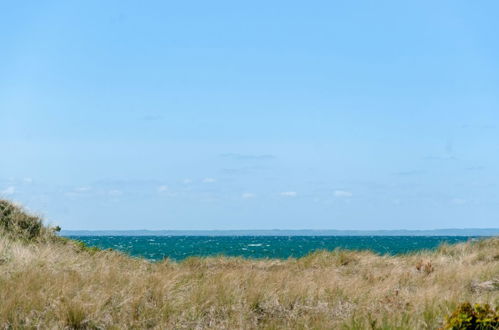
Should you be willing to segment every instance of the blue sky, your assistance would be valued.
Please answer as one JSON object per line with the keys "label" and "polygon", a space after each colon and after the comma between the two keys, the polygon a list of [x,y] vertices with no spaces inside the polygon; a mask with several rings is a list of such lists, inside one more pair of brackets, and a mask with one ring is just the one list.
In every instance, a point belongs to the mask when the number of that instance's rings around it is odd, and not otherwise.
{"label": "blue sky", "polygon": [[142,2],[130,1],[2,1],[0,5],[0,147],[3,151],[0,163],[0,195],[19,202],[65,229],[410,229],[499,227],[499,42],[498,2],[494,1],[326,1],[320,2],[260,1],[244,2],[224,1]]}

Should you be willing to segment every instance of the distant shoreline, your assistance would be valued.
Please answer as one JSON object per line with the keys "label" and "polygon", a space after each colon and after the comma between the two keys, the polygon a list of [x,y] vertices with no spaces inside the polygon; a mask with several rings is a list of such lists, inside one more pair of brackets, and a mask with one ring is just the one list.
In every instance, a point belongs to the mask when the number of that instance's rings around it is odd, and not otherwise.
{"label": "distant shoreline", "polygon": [[62,230],[60,236],[499,236],[499,228],[471,228],[469,229],[446,229],[424,230],[321,230],[224,230]]}

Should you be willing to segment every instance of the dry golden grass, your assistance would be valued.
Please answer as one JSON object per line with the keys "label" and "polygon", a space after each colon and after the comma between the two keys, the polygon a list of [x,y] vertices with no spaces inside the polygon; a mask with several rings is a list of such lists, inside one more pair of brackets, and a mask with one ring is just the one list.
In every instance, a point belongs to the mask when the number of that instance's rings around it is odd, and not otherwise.
{"label": "dry golden grass", "polygon": [[488,287],[478,285],[483,282],[499,278],[499,238],[440,247],[437,251],[390,257],[366,252],[335,251],[314,253],[304,258],[284,260],[248,260],[240,258],[191,258],[179,263],[168,261],[152,263],[110,251],[91,252],[70,243],[45,241],[33,243],[13,239],[2,235],[0,239],[0,328],[85,328],[122,329],[126,328],[247,329],[255,328],[342,329],[434,329],[441,326],[444,319],[460,302],[467,301],[499,305],[499,292],[496,286]]}

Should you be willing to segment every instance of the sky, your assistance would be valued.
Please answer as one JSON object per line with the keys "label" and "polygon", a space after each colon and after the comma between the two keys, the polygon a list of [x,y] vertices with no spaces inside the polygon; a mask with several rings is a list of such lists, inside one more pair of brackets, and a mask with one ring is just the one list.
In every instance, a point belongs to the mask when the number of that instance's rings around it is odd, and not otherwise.
{"label": "sky", "polygon": [[0,197],[15,201],[64,229],[390,229],[475,228],[499,227],[499,28],[497,1],[130,1],[0,1]]}

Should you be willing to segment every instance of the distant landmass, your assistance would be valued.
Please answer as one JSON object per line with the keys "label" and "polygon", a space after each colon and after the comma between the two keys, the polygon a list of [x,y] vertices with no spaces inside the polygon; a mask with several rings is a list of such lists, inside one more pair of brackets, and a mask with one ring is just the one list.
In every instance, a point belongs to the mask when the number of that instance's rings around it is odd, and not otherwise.
{"label": "distant landmass", "polygon": [[94,230],[61,230],[61,236],[495,236],[499,235],[499,228],[471,228],[469,229],[445,229],[423,230],[277,230],[279,229],[271,230]]}

